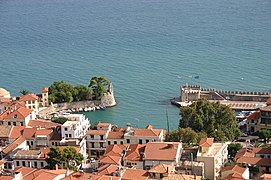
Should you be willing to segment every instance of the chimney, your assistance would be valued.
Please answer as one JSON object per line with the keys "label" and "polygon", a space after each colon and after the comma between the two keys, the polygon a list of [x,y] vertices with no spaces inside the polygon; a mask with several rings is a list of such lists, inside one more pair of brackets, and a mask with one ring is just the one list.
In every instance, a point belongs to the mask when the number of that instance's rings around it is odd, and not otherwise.
{"label": "chimney", "polygon": [[58,170],[58,164],[55,165],[55,170]]}
{"label": "chimney", "polygon": [[131,129],[131,124],[129,123],[127,123],[127,127],[126,131],[129,132]]}

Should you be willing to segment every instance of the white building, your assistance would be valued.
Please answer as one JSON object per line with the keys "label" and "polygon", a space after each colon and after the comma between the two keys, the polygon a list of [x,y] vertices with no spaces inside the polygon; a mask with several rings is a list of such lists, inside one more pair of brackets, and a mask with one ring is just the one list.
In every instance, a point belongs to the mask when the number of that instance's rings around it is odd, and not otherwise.
{"label": "white building", "polygon": [[42,94],[41,95],[41,104],[44,108],[45,107],[49,106],[49,92],[48,94],[49,90],[47,87],[45,87],[41,89]]}
{"label": "white building", "polygon": [[229,146],[225,143],[214,143],[214,138],[202,138],[199,144],[199,149],[197,153],[197,161],[205,162],[203,163],[205,164],[204,171],[204,177],[212,180],[216,179],[219,175],[221,169],[224,164],[227,160],[228,152],[227,147]]}
{"label": "white building", "polygon": [[26,102],[25,103],[25,107],[29,109],[33,110],[37,113],[39,110],[39,104],[38,100],[39,100],[38,96],[35,94],[28,94],[24,95],[20,97],[20,101]]}
{"label": "white building", "polygon": [[33,168],[41,168],[41,169],[48,165],[46,161],[45,162],[46,155],[40,150],[20,150],[15,154],[13,156],[13,160],[15,169],[16,168],[22,166]]}
{"label": "white building", "polygon": [[62,139],[67,138],[84,138],[87,133],[89,126],[90,126],[88,118],[84,117],[86,116],[82,114],[71,114],[62,116],[68,118],[68,122],[67,120],[61,127],[61,129]]}

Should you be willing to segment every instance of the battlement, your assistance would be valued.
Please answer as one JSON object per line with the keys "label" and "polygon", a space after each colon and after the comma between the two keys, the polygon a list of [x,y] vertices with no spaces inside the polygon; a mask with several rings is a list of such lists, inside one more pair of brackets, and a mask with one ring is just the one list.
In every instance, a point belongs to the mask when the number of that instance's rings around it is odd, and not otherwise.
{"label": "battlement", "polygon": [[269,97],[271,97],[271,92],[269,91],[237,91],[219,90],[212,88],[202,88],[201,86],[197,85],[183,85],[185,86],[181,86],[181,95],[180,97],[182,102],[196,101],[197,99],[201,98],[205,98],[208,100],[222,100],[241,101],[251,101],[266,102]]}

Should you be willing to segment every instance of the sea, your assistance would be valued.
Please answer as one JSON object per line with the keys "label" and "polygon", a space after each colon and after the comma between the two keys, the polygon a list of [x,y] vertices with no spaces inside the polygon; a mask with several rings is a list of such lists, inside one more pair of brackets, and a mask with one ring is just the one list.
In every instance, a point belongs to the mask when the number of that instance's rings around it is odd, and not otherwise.
{"label": "sea", "polygon": [[99,121],[124,126],[128,123],[135,127],[144,127],[150,123],[155,128],[167,128],[167,118],[169,122],[170,129],[177,129],[180,117],[178,108],[170,104],[170,99],[180,95],[180,86],[186,84],[197,84],[203,87],[224,90],[271,91],[271,0],[141,0],[0,0],[0,86],[10,91],[13,96],[20,95],[19,90],[26,89],[34,93],[39,93],[41,88],[62,80],[75,85],[88,85],[91,77],[99,75],[107,77],[113,82],[117,106],[101,111],[85,113],[92,123]]}

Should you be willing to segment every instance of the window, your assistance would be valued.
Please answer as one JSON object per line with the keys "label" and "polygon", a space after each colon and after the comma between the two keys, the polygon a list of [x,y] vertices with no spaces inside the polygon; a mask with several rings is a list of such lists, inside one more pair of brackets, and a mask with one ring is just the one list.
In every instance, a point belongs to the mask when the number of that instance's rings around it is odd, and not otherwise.
{"label": "window", "polygon": [[64,130],[65,131],[69,130],[65,127]]}
{"label": "window", "polygon": [[68,137],[68,134],[65,134],[65,137]]}
{"label": "window", "polygon": [[91,142],[91,147],[94,148],[94,142]]}
{"label": "window", "polygon": [[37,165],[37,162],[35,160],[34,162],[34,166],[36,169]]}
{"label": "window", "polygon": [[16,126],[16,122],[13,122],[13,125]]}
{"label": "window", "polygon": [[16,115],[15,113],[14,118],[17,118],[17,114]]}
{"label": "window", "polygon": [[142,144],[142,139],[139,139],[139,144]]}
{"label": "window", "polygon": [[146,145],[149,141],[148,138],[147,140],[146,138]]}
{"label": "window", "polygon": [[123,144],[123,141],[120,141],[120,144]]}
{"label": "window", "polygon": [[254,120],[250,121],[253,123],[254,123]]}
{"label": "window", "polygon": [[16,166],[19,166],[20,165],[19,161],[16,161]]}
{"label": "window", "polygon": [[33,146],[33,141],[31,141],[31,146]]}
{"label": "window", "polygon": [[108,141],[108,145],[112,144],[110,143],[112,142]]}
{"label": "window", "polygon": [[100,142],[100,148],[103,148],[103,144],[104,143]]}
{"label": "window", "polygon": [[41,167],[44,167],[44,162],[40,162]]}
{"label": "window", "polygon": [[105,136],[101,135],[100,134],[100,139],[103,140],[104,138],[103,137]]}
{"label": "window", "polygon": [[128,139],[126,141],[128,145],[130,143],[130,139]]}
{"label": "window", "polygon": [[70,135],[69,133],[69,137],[72,137],[71,133]]}
{"label": "window", "polygon": [[53,147],[54,146],[54,142],[52,142]]}
{"label": "window", "polygon": [[25,161],[22,161],[22,166],[25,166]]}
{"label": "window", "polygon": [[20,122],[20,126],[23,126],[23,122]]}
{"label": "window", "polygon": [[30,142],[28,140],[27,143],[28,147],[30,144]]}
{"label": "window", "polygon": [[90,135],[90,138],[93,139],[94,139],[94,135]]}
{"label": "window", "polygon": [[114,141],[114,144],[117,144],[117,141]]}
{"label": "window", "polygon": [[11,125],[11,122],[8,122],[8,125]]}
{"label": "window", "polygon": [[270,155],[266,156],[269,158],[270,158]]}

